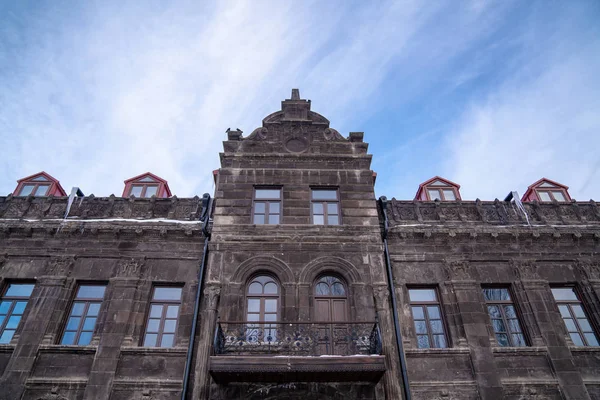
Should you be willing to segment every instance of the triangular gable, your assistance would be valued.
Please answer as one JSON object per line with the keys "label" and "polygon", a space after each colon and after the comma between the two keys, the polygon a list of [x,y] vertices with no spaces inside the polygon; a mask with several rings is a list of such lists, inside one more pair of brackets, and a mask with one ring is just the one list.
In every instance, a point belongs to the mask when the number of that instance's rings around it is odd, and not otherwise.
{"label": "triangular gable", "polygon": [[44,171],[42,171],[18,180],[17,181],[17,187],[14,192],[15,195],[19,191],[23,183],[30,182],[34,182],[38,183],[42,182],[46,182],[50,184],[49,195],[60,196],[68,196],[58,180],[49,174]]}
{"label": "triangular gable", "polygon": [[[455,187],[457,194],[459,191],[460,185],[442,177],[438,176],[435,176],[420,184],[418,188],[417,192],[415,196],[415,200],[419,200],[424,189],[429,186],[438,187]],[[458,197],[460,200],[460,193]]]}
{"label": "triangular gable", "polygon": [[[521,201],[529,201],[535,189],[539,188],[554,189],[562,189],[566,192],[567,198],[570,202],[570,196],[568,192],[569,187],[555,181],[546,178],[542,178],[530,185],[524,194],[521,198]],[[533,197],[537,199],[537,195]]]}
{"label": "triangular gable", "polygon": [[149,172],[147,172],[128,179],[123,182],[126,184],[134,181],[143,182],[147,182],[149,181],[146,181],[142,180],[148,177],[149,177],[154,180],[150,181],[149,182],[159,182],[167,184],[166,183],[168,182],[164,179],[160,177]]}
{"label": "triangular gable", "polygon": [[158,184],[159,188],[159,197],[171,197],[172,195],[170,189],[166,180],[156,175],[149,172],[144,173],[128,179],[124,181],[125,185],[123,196],[126,196],[130,189],[130,185],[137,183],[150,184],[154,183]]}

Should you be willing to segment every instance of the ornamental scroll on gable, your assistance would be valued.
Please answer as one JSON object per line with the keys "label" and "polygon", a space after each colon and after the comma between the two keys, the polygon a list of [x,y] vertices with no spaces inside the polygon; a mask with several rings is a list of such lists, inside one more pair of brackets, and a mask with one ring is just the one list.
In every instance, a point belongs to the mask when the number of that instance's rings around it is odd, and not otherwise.
{"label": "ornamental scroll on gable", "polygon": [[337,130],[329,127],[329,121],[321,115],[311,110],[311,100],[301,99],[298,89],[292,89],[291,98],[283,101],[281,110],[273,113],[263,119],[263,126],[255,129],[249,136],[243,138],[241,130],[228,130],[228,141],[239,141],[235,147],[235,151],[265,151],[299,153],[311,152],[311,146],[315,145],[335,143],[347,143],[358,140],[345,139]]}

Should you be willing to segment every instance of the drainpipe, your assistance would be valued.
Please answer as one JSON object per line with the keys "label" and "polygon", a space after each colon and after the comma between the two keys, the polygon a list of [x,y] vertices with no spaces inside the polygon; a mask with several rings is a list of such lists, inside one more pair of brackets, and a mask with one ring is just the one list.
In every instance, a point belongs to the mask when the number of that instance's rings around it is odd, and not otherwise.
{"label": "drainpipe", "polygon": [[384,195],[379,198],[379,202],[384,218],[384,228],[382,236],[384,244],[384,250],[386,262],[386,267],[388,282],[388,288],[391,294],[392,306],[392,313],[394,324],[396,341],[402,376],[403,385],[402,386],[404,396],[404,400],[410,400],[411,396],[407,372],[406,361],[403,349],[402,340],[402,336],[399,324],[398,315],[398,310],[391,264],[387,239],[389,229],[387,213],[387,199]]}
{"label": "drainpipe", "polygon": [[181,395],[181,400],[185,400],[188,388],[194,345],[197,324],[205,270],[205,266],[208,252],[208,244],[210,237],[210,233],[208,228],[212,205],[212,200],[209,194],[205,193],[202,199],[202,209],[200,219],[203,222],[202,227],[202,231],[205,237],[202,260],[201,261],[198,277],[198,283],[194,307],[193,321],[192,323],[190,337],[186,359],[183,387]]}

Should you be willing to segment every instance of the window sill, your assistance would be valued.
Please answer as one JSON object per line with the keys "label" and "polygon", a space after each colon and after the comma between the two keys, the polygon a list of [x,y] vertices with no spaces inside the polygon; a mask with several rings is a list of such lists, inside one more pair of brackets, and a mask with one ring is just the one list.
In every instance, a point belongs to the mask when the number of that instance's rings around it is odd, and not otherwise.
{"label": "window sill", "polygon": [[466,354],[470,353],[470,349],[467,347],[452,347],[448,348],[406,348],[405,351],[408,355],[449,355],[462,354]]}
{"label": "window sill", "polygon": [[12,352],[16,347],[16,344],[0,344],[0,353]]}
{"label": "window sill", "polygon": [[97,346],[95,345],[80,346],[76,345],[40,345],[39,350],[44,352],[65,353],[85,353],[94,354],[97,350]]}
{"label": "window sill", "polygon": [[187,347],[151,347],[131,346],[126,347],[122,347],[121,352],[125,354],[157,354],[174,355],[187,354]]}
{"label": "window sill", "polygon": [[500,353],[504,354],[508,353],[511,354],[538,354],[547,352],[547,347],[533,347],[529,346],[517,347],[501,347],[493,346],[492,349],[493,353]]}
{"label": "window sill", "polygon": [[573,352],[580,353],[584,353],[588,352],[591,353],[596,353],[600,352],[600,346],[569,346],[570,351]]}

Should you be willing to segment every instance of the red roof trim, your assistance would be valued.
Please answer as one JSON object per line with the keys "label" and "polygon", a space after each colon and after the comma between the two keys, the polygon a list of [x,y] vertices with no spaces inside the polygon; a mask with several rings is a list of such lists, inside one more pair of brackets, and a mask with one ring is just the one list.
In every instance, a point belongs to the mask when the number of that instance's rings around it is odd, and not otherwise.
{"label": "red roof trim", "polygon": [[568,192],[569,187],[565,185],[549,179],[544,177],[530,185],[524,194],[521,199],[521,201],[530,201],[526,199],[528,199],[534,191],[536,189],[543,183],[546,182],[550,183],[560,188],[564,189],[567,195],[567,197],[568,201],[572,201],[569,193]]}
{"label": "red roof trim", "polygon": [[[39,176],[43,176],[47,178],[51,182],[52,182],[51,186],[49,190],[50,195],[54,195],[56,193],[61,196],[67,196],[66,192],[58,180],[46,172],[42,171],[37,173],[18,180],[17,181],[17,186],[12,195],[17,195],[21,188],[22,183],[31,181],[35,178]],[[35,183],[40,183],[39,181]]]}
{"label": "red roof trim", "polygon": [[[129,192],[131,184],[137,182],[145,177],[149,176],[155,180],[159,183],[159,187],[164,189],[168,198],[172,196],[167,180],[164,179],[150,172],[146,172],[144,173],[128,179],[124,181],[125,185],[123,196],[126,196],[126,193]],[[159,193],[159,196],[162,197],[161,193]],[[143,182],[147,184],[149,182]]]}
{"label": "red roof trim", "polygon": [[441,177],[439,176],[435,176],[420,184],[416,193],[414,200],[419,200],[423,189],[427,186],[432,182],[436,180],[439,180],[444,182],[450,186],[454,187],[456,188],[458,193],[458,198],[456,199],[460,199],[460,195],[459,188],[460,190],[460,185],[449,180]]}
{"label": "red roof trim", "polygon": [[149,176],[158,181],[166,184],[167,182],[166,180],[150,172],[147,172],[128,179],[123,182],[126,184],[130,182],[139,180],[145,178],[143,177]]}

